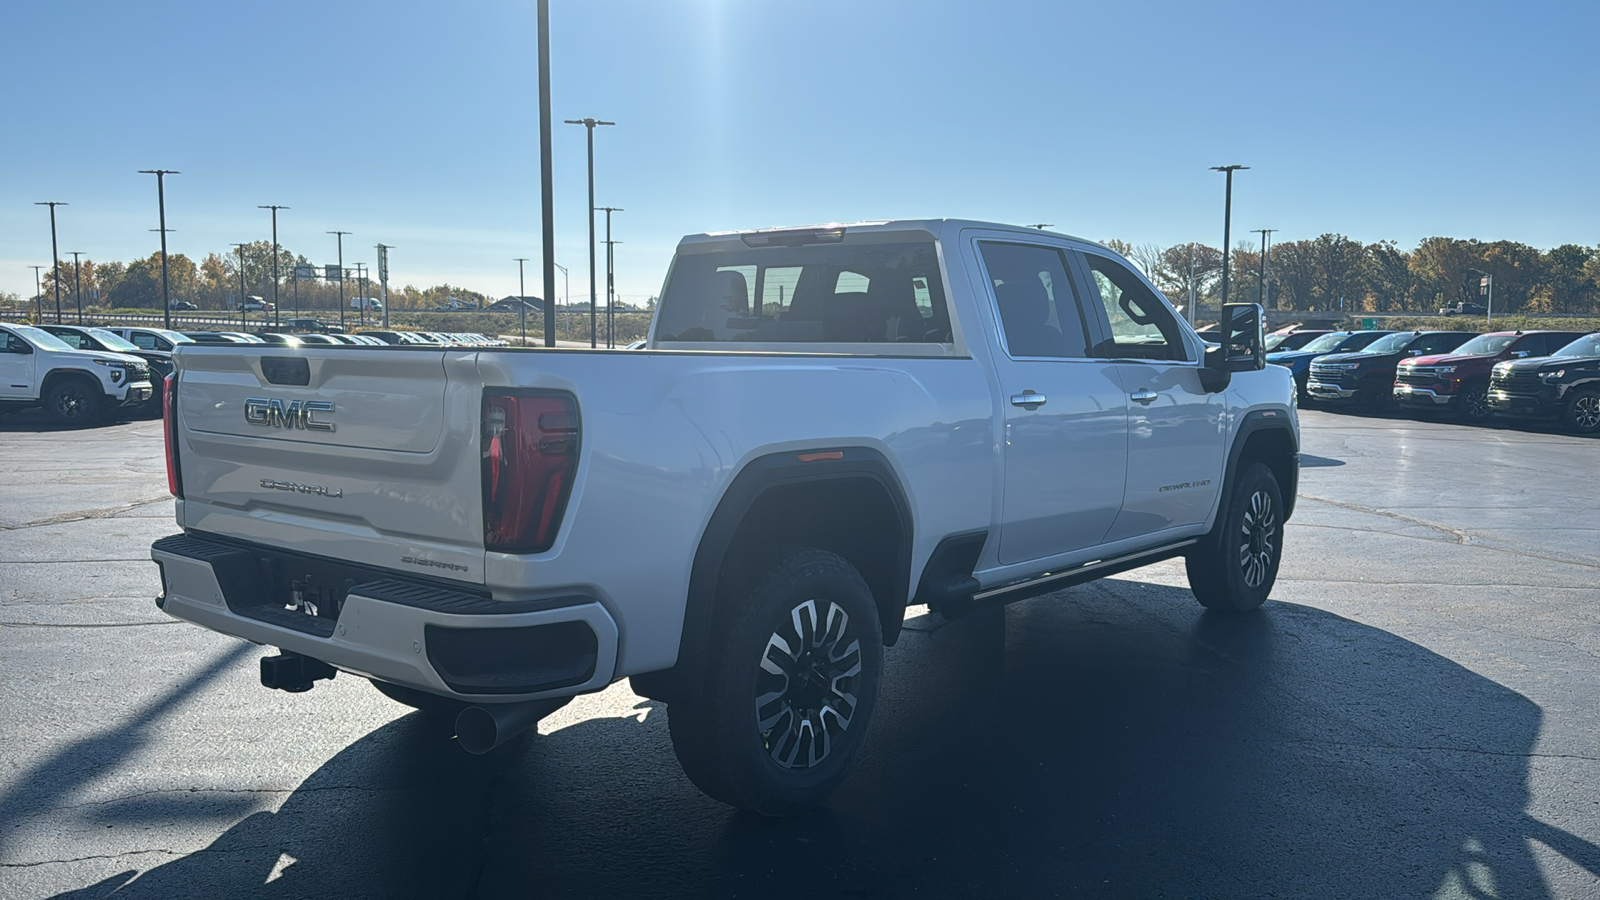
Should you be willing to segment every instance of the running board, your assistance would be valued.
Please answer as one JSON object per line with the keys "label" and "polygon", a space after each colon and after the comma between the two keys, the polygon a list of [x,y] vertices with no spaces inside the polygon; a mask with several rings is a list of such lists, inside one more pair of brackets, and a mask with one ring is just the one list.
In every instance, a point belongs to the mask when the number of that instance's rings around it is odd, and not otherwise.
{"label": "running board", "polygon": [[998,605],[1019,601],[1141,567],[1181,555],[1184,550],[1199,543],[1199,539],[1195,538],[1129,554],[1112,559],[1091,561],[1064,571],[1046,573],[1024,581],[977,592],[963,600],[942,604],[936,611],[946,618],[954,618],[981,606]]}

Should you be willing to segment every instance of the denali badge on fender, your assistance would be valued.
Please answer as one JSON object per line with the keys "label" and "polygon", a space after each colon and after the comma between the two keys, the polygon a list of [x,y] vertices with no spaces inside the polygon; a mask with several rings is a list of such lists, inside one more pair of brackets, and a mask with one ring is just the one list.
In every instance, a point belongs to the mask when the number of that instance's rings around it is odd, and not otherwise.
{"label": "denali badge on fender", "polygon": [[295,400],[286,402],[278,399],[256,398],[246,398],[244,406],[245,421],[251,425],[331,432],[335,431],[335,423],[313,420],[312,415],[319,412],[333,413],[335,405],[328,401],[305,401]]}

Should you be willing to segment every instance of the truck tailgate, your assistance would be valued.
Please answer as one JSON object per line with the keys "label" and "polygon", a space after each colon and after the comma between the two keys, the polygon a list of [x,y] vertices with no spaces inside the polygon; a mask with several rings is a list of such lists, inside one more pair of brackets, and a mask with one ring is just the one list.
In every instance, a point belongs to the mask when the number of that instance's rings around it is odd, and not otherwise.
{"label": "truck tailgate", "polygon": [[480,472],[476,440],[482,399],[473,352],[417,350],[380,351],[207,347],[183,349],[177,378],[178,450],[184,498],[179,521],[186,528],[390,568],[416,567],[430,575],[482,582],[483,556]]}

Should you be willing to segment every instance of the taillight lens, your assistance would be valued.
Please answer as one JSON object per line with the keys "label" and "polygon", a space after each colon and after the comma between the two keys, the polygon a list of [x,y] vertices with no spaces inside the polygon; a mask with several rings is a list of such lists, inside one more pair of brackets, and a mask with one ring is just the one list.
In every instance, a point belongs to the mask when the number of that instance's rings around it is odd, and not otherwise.
{"label": "taillight lens", "polygon": [[176,397],[176,381],[175,372],[166,375],[163,382],[163,412],[165,456],[169,490],[175,497],[182,498],[182,484],[178,456]]}
{"label": "taillight lens", "polygon": [[486,550],[517,553],[543,552],[553,545],[576,471],[580,430],[575,399],[568,393],[539,391],[485,394],[483,414],[482,457],[482,485]]}

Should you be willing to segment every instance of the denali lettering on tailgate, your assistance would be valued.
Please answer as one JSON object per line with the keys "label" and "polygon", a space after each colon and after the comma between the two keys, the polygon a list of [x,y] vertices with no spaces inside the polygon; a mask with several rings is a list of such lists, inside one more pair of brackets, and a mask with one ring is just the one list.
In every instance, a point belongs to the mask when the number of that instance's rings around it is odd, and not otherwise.
{"label": "denali lettering on tailgate", "polygon": [[335,404],[328,401],[305,401],[295,400],[286,402],[279,399],[257,398],[246,398],[244,406],[245,421],[251,425],[330,432],[335,432],[335,423],[313,420],[312,415],[319,412],[333,413]]}

